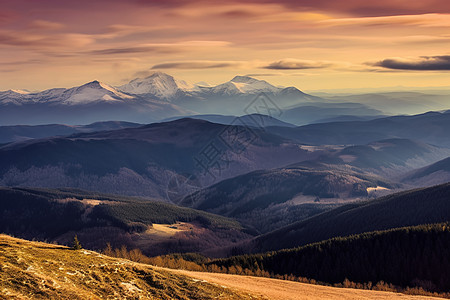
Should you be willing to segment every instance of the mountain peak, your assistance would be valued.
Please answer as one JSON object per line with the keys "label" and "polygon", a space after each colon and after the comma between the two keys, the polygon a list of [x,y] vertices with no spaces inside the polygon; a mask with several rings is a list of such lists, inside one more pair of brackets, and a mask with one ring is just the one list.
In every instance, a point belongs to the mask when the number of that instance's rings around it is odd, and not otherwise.
{"label": "mountain peak", "polygon": [[156,71],[154,72],[145,78],[153,78],[157,77],[164,78],[171,78],[173,79],[174,77],[166,73],[160,71]]}
{"label": "mountain peak", "polygon": [[144,78],[137,78],[132,80],[128,83],[119,87],[120,90],[127,93],[138,94],[149,94],[161,99],[171,99],[179,90],[183,91],[188,90],[192,87],[184,81],[175,79],[174,77],[168,74],[158,71],[157,71]]}
{"label": "mountain peak", "polygon": [[11,90],[7,90],[6,92],[11,93],[13,93],[25,95],[30,93],[30,92],[26,90],[10,89]]}
{"label": "mountain peak", "polygon": [[262,81],[257,79],[256,79],[249,76],[245,76],[237,75],[231,81],[231,82],[240,83],[254,83]]}
{"label": "mountain peak", "polygon": [[80,86],[80,88],[88,87],[93,88],[102,88],[102,84],[101,82],[97,80],[93,80],[93,81],[87,83]]}

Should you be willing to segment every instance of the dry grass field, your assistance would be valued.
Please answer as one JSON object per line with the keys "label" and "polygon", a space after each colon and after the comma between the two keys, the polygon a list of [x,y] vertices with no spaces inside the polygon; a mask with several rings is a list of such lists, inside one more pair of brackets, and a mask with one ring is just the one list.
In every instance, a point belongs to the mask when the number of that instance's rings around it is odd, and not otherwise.
{"label": "dry grass field", "polygon": [[205,282],[219,284],[234,289],[273,300],[299,300],[303,299],[314,300],[324,299],[333,300],[348,300],[352,299],[365,300],[379,300],[383,299],[396,300],[403,300],[410,299],[414,300],[437,299],[443,299],[423,296],[414,296],[396,293],[377,291],[339,288],[308,284],[276,279],[236,275],[213,273],[195,272],[191,271],[177,270],[176,273],[192,277]]}

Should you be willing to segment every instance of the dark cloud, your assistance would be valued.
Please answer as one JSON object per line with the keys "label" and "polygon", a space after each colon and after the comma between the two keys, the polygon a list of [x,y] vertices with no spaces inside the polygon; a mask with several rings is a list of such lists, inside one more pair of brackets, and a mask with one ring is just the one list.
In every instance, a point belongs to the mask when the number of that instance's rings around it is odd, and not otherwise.
{"label": "dark cloud", "polygon": [[413,60],[408,60],[396,58],[386,59],[372,65],[389,69],[400,70],[406,70],[429,71],[450,70],[450,54],[445,56],[423,56],[417,59]]}
{"label": "dark cloud", "polygon": [[331,65],[332,64],[323,62],[317,61],[295,60],[291,59],[286,59],[274,62],[262,67],[265,69],[278,70],[295,70],[308,69],[325,68],[331,66]]}
{"label": "dark cloud", "polygon": [[234,9],[236,10],[231,10],[221,13],[220,16],[228,18],[245,18],[252,17],[256,15],[255,13],[247,10],[242,10]]}

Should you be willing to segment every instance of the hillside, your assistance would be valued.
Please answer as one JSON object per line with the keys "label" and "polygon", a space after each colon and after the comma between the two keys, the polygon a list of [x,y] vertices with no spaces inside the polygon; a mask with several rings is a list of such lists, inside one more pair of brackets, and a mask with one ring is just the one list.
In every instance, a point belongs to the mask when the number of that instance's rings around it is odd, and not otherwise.
{"label": "hillside", "polygon": [[394,194],[370,201],[345,205],[305,220],[295,223],[258,237],[244,247],[249,248],[254,252],[258,252],[291,248],[340,236],[345,236],[378,230],[386,230],[392,228],[450,221],[450,183],[442,185]]}
{"label": "hillside", "polygon": [[171,271],[131,262],[126,260],[107,257],[91,251],[81,250],[75,251],[65,247],[42,243],[25,241],[0,234],[0,299],[7,299],[105,299],[204,299],[259,299],[259,297],[178,274]]}
{"label": "hillside", "polygon": [[[206,186],[216,181],[252,171],[257,169],[279,167],[318,155],[299,148],[298,144],[259,129],[251,129],[247,127],[216,124],[201,120],[183,119],[171,122],[152,124],[136,128],[72,135],[68,137],[50,138],[17,143],[0,147],[0,185],[11,186],[59,187],[63,186],[103,192],[137,196],[149,196],[167,199],[169,181],[176,176],[184,177],[180,181],[190,181],[194,187]],[[213,144],[217,152],[217,159],[210,162],[203,155]],[[240,135],[235,139],[236,131]]]}
{"label": "hillside", "polygon": [[262,232],[266,232],[312,216],[335,207],[346,202],[364,199],[369,195],[368,191],[380,186],[386,189],[392,189],[398,186],[377,176],[366,176],[351,170],[324,169],[293,167],[278,169],[256,171],[225,180],[187,196],[180,204],[186,206],[230,217],[238,218],[242,222],[251,226]]}
{"label": "hillside", "polygon": [[410,296],[388,292],[335,288],[267,278],[163,269],[132,262],[127,260],[108,257],[95,252],[83,250],[75,251],[61,246],[21,240],[0,234],[0,299],[13,299],[30,297],[34,299],[101,299],[125,298],[174,299],[196,299],[200,300],[213,299],[269,299],[274,300],[315,299],[363,299],[367,300],[390,299],[435,299],[430,297]]}
{"label": "hillside", "polygon": [[382,281],[402,288],[413,287],[422,288],[430,292],[448,293],[450,289],[450,261],[448,255],[448,250],[450,246],[450,230],[449,223],[432,224],[373,232],[345,237],[340,237],[301,247],[262,254],[237,256],[225,259],[213,261],[206,264],[208,268],[231,271],[242,270],[250,270],[249,274],[268,274],[285,276],[298,276],[332,284],[341,283],[347,280],[361,284],[375,284]]}
{"label": "hillside", "polygon": [[423,186],[435,184],[439,184],[450,181],[450,157],[430,165],[411,172],[404,177],[403,181],[414,185]]}
{"label": "hillside", "polygon": [[73,235],[77,233],[84,246],[90,249],[103,249],[108,242],[117,247],[125,245],[131,248],[139,248],[146,253],[152,255],[175,252],[182,252],[201,251],[212,247],[225,246],[249,237],[238,222],[227,218],[170,204],[145,199],[120,197],[76,190],[61,189],[57,190],[20,188],[0,188],[0,232],[24,238],[56,241],[61,244],[70,244]]}
{"label": "hillside", "polygon": [[450,155],[450,149],[436,146],[413,140],[396,138],[377,141],[362,145],[358,145],[335,147],[336,150],[322,155],[318,158],[314,160],[301,162],[288,166],[291,167],[306,167],[324,170],[340,169],[350,167],[354,170],[362,174],[374,174],[397,182],[404,174],[419,168],[425,167],[446,158]]}

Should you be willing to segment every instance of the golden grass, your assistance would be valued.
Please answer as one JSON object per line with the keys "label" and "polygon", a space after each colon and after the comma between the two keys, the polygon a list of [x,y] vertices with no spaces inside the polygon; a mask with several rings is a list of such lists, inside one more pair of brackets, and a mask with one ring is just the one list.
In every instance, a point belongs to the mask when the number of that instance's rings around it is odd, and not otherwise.
{"label": "golden grass", "polygon": [[122,259],[111,258],[92,251],[82,250],[75,251],[66,247],[36,242],[32,242],[14,238],[4,235],[0,235],[0,299],[146,299],[261,299],[261,297],[254,297],[245,292],[236,291],[219,285],[201,281],[166,270],[132,262]]}
{"label": "golden grass", "polygon": [[412,300],[443,299],[434,297],[422,296],[414,296],[397,293],[380,291],[351,289],[347,288],[340,288],[316,285],[302,283],[268,278],[214,273],[196,272],[192,271],[176,270],[176,273],[192,277],[212,283],[215,283],[259,296],[274,300],[320,300],[324,299],[333,300],[349,300],[353,299],[366,300],[381,300],[385,299],[394,300]]}

